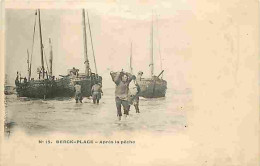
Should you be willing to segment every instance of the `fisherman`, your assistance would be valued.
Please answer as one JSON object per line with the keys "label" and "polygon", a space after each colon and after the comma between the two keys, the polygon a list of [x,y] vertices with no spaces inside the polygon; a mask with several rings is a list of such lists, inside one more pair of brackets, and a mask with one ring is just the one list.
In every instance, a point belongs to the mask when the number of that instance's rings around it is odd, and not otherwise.
{"label": "fisherman", "polygon": [[76,75],[76,71],[77,72],[74,66],[72,70],[71,69],[72,74]]}
{"label": "fisherman", "polygon": [[15,85],[17,86],[19,83],[18,75],[15,80]]}
{"label": "fisherman", "polygon": [[117,115],[119,118],[120,121],[121,119],[122,114],[121,109],[121,104],[123,107],[125,116],[129,115],[129,105],[128,98],[129,84],[132,80],[132,75],[129,73],[124,73],[123,71],[121,72],[110,72],[110,74],[114,83],[116,84],[115,93],[115,98],[117,110]]}
{"label": "fisherman", "polygon": [[142,71],[139,71],[137,76],[137,80],[140,81],[141,81],[143,73]]}
{"label": "fisherman", "polygon": [[17,70],[17,75],[15,80],[15,84],[16,86],[20,83],[19,80],[19,72]]}
{"label": "fisherman", "polygon": [[[133,104],[135,108],[136,112],[136,113],[140,113],[139,108],[139,95],[141,90],[139,85],[138,84],[136,80],[136,78],[137,77],[133,76],[133,81],[130,83],[129,88],[129,107]],[[130,107],[129,110],[130,112]]]}
{"label": "fisherman", "polygon": [[82,99],[81,90],[81,84],[80,86],[78,82],[77,81],[75,87],[74,85],[75,91],[75,99],[77,104],[79,100],[81,104],[82,103]]}
{"label": "fisherman", "polygon": [[97,82],[99,81],[95,81],[95,83],[92,87],[91,91],[93,102],[95,105],[96,103],[99,104],[99,100],[101,99],[101,93],[103,95],[102,87],[100,83]]}
{"label": "fisherman", "polygon": [[100,82],[102,86],[102,77],[100,75],[98,79],[99,80],[99,84]]}
{"label": "fisherman", "polygon": [[74,76],[78,76],[78,73],[79,69],[76,69],[74,66],[72,70],[71,71],[71,72]]}

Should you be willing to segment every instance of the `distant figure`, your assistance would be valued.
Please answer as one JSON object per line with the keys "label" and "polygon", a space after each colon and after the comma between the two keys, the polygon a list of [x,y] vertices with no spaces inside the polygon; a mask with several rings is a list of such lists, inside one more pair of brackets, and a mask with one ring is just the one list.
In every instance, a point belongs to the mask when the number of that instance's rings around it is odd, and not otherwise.
{"label": "distant figure", "polygon": [[19,80],[19,72],[17,70],[17,74],[16,79]]}
{"label": "distant figure", "polygon": [[130,83],[129,88],[129,107],[133,104],[135,108],[136,112],[136,113],[140,113],[139,108],[139,94],[141,90],[139,85],[138,84],[136,80],[136,78],[137,77],[133,76],[133,82]]}
{"label": "distant figure", "polygon": [[42,68],[40,67],[37,68],[38,78],[41,79],[42,73]]}
{"label": "distant figure", "polygon": [[15,85],[17,86],[19,84],[19,80],[18,75],[15,80]]}
{"label": "distant figure", "polygon": [[81,104],[82,103],[82,99],[81,90],[81,84],[80,86],[78,82],[76,82],[76,84],[74,88],[75,88],[75,99],[77,104],[79,100]]}
{"label": "distant figure", "polygon": [[75,69],[75,67],[73,67],[73,70],[72,68],[71,72],[73,75],[78,77],[78,73],[79,69]]}
{"label": "distant figure", "polygon": [[130,83],[132,79],[132,75],[130,73],[118,72],[110,72],[112,79],[116,85],[115,92],[115,98],[117,110],[117,115],[119,118],[120,121],[121,119],[122,114],[121,109],[121,105],[123,106],[124,110],[124,112],[125,116],[129,115],[129,104],[128,99],[129,83]]}
{"label": "distant figure", "polygon": [[99,76],[98,81],[102,86],[102,77],[100,76]]}
{"label": "distant figure", "polygon": [[101,93],[103,95],[102,87],[101,84],[96,81],[95,82],[95,83],[92,87],[91,91],[93,102],[95,105],[96,103],[99,104],[99,100],[101,99]]}
{"label": "distant figure", "polygon": [[137,77],[137,81],[141,81],[143,73],[142,71],[139,71]]}
{"label": "distant figure", "polygon": [[99,79],[99,75],[97,74],[95,74],[96,79],[98,80]]}
{"label": "distant figure", "polygon": [[24,83],[27,83],[27,79],[28,78],[24,77]]}
{"label": "distant figure", "polygon": [[15,81],[15,82],[16,87],[19,83],[19,72],[17,70],[17,75]]}

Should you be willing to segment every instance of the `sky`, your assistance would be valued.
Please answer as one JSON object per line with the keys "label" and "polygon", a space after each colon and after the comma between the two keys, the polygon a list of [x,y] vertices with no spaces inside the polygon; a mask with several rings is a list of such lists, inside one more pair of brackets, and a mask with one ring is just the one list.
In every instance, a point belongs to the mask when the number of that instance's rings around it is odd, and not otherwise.
{"label": "sky", "polygon": [[[162,67],[165,71],[164,78],[168,83],[168,88],[181,89],[189,88],[189,84],[191,65],[190,59],[192,52],[191,42],[192,42],[190,33],[195,19],[189,5],[185,4],[185,1],[179,1],[175,8],[174,6],[152,8],[139,6],[137,7],[131,6],[117,5],[113,7],[99,9],[91,7],[87,9],[89,16],[95,54],[98,72],[103,78],[104,82],[104,88],[114,87],[109,74],[110,71],[119,71],[122,69],[129,72],[130,46],[132,42],[133,71],[135,75],[139,71],[144,71],[144,77],[149,77],[150,72],[149,69],[151,46],[151,21],[153,16],[154,41],[153,45],[154,49],[154,74],[157,75],[161,72],[159,51],[161,52],[162,62]],[[80,72],[84,72],[84,56],[82,24],[82,9],[41,9],[41,15],[42,35],[45,54],[48,62],[50,49],[49,44],[49,37],[52,41],[53,55],[53,72],[55,76],[66,74],[68,69],[75,67],[80,69]],[[8,81],[13,85],[16,74],[16,71],[20,71],[23,76],[27,76],[27,49],[32,53],[32,43],[33,29],[35,18],[35,10],[13,9],[6,9],[5,16],[5,29],[6,33],[5,50],[5,72],[8,76]],[[32,61],[32,76],[36,78],[36,69],[41,65],[38,21],[37,20]],[[91,47],[89,31],[87,26],[88,54],[91,68],[94,72],[93,53]],[[86,22],[88,27],[88,21],[86,17]]]}

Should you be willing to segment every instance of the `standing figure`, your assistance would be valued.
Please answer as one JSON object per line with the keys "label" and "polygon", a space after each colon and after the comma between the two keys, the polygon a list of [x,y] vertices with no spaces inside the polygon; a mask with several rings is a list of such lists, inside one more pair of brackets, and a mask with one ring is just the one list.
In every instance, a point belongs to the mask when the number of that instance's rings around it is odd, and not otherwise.
{"label": "standing figure", "polygon": [[19,72],[17,70],[17,75],[15,80],[15,84],[16,86],[20,83],[19,80]]}
{"label": "standing figure", "polygon": [[101,93],[103,95],[102,87],[101,84],[96,81],[95,82],[95,83],[92,87],[91,91],[93,102],[95,105],[96,103],[99,104],[99,100],[101,99]]}
{"label": "standing figure", "polygon": [[24,83],[27,83],[27,79],[28,78],[24,77]]}
{"label": "standing figure", "polygon": [[[133,76],[133,81],[129,86],[129,107],[133,104],[135,108],[136,112],[136,113],[140,113],[139,108],[139,94],[141,90],[139,85],[138,84],[136,80],[136,78],[137,77]],[[129,109],[130,111],[130,108]]]}
{"label": "standing figure", "polygon": [[132,75],[130,73],[118,72],[110,72],[110,74],[114,83],[116,84],[115,93],[115,99],[117,110],[117,115],[119,118],[120,121],[121,119],[122,114],[121,109],[121,104],[123,107],[125,116],[129,115],[129,104],[128,99],[129,87],[129,83],[130,83],[132,79]]}
{"label": "standing figure", "polygon": [[76,69],[74,66],[73,69],[71,71],[72,74],[77,77],[78,75],[78,73],[79,69]]}
{"label": "standing figure", "polygon": [[78,82],[77,81],[75,87],[74,85],[75,91],[75,99],[77,104],[79,100],[81,104],[82,103],[82,99],[81,90],[81,84],[80,86]]}
{"label": "standing figure", "polygon": [[142,71],[139,71],[137,77],[137,81],[141,81],[143,73]]}
{"label": "standing figure", "polygon": [[38,77],[39,81],[42,77],[43,79],[43,76],[42,67],[38,67],[37,69]]}

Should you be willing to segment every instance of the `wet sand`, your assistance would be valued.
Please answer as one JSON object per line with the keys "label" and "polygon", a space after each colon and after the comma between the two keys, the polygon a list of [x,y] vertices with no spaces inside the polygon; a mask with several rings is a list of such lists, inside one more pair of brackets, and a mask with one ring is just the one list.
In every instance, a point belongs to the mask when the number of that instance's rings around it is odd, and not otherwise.
{"label": "wet sand", "polygon": [[126,118],[122,117],[121,121],[118,120],[116,110],[114,98],[114,89],[104,89],[104,94],[99,105],[94,105],[90,99],[84,98],[83,103],[76,103],[73,98],[45,100],[36,100],[25,98],[19,98],[15,95],[6,95],[5,106],[5,132],[8,137],[12,135],[16,130],[22,130],[29,135],[46,135],[57,132],[61,133],[77,135],[81,135],[93,133],[97,133],[107,135],[113,134],[113,132],[122,131],[141,131],[143,130],[153,132],[176,132],[186,127],[186,112],[192,110],[192,96],[190,91],[185,91],[181,92],[168,89],[167,94],[165,98],[150,99],[140,98],[140,113],[138,115],[132,105],[131,108],[130,115]]}

